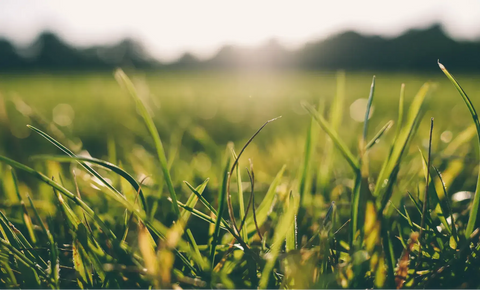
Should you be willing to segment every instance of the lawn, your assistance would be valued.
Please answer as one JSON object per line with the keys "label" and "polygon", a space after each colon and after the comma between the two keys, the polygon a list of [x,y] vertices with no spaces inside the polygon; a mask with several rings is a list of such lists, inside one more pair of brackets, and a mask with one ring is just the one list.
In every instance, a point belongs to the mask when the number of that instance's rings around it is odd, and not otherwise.
{"label": "lawn", "polygon": [[[478,137],[469,109],[453,84],[440,69],[434,74],[375,72],[323,72],[209,71],[139,72],[116,73],[0,75],[0,197],[0,283],[1,287],[122,288],[174,287],[191,288],[267,288],[478,287],[479,250],[477,225],[469,214],[478,210],[472,205],[478,172]],[[480,95],[480,76],[453,72],[475,106]],[[372,101],[367,130],[364,125],[367,100]],[[265,122],[281,116],[264,127],[254,139],[250,139]],[[236,168],[235,154],[241,154]],[[370,87],[375,73],[374,91]]]}

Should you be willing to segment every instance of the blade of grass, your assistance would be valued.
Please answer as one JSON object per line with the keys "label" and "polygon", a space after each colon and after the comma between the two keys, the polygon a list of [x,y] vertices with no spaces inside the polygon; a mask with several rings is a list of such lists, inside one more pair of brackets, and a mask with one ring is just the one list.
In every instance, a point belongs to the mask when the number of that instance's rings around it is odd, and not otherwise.
{"label": "blade of grass", "polygon": [[[429,188],[430,192],[430,198],[434,200],[435,204],[434,212],[436,213],[437,217],[444,226],[447,231],[451,236],[452,232],[451,229],[446,219],[448,210],[445,208],[444,201],[443,202],[440,195],[444,193],[439,193],[435,185],[433,172],[430,171],[430,175],[429,177],[432,184]],[[423,166],[424,170],[425,178],[428,173],[428,162],[427,158],[422,154],[424,153],[420,151],[422,158]],[[426,216],[427,220],[430,218]]]}
{"label": "blade of grass", "polygon": [[[242,180],[239,166],[236,167],[237,188],[238,192],[239,212],[239,216],[240,220],[244,220],[246,213],[244,202],[244,198],[242,184]],[[248,245],[248,233],[246,228],[239,229],[240,231],[240,235],[247,243]],[[237,156],[232,146],[232,154],[234,159],[237,159]]]}
{"label": "blade of grass", "polygon": [[399,100],[398,114],[397,125],[394,140],[395,141],[398,137],[401,131],[403,123],[404,104],[405,92],[405,85],[403,82],[401,85]]}
{"label": "blade of grass", "polygon": [[[432,140],[432,136],[434,124],[434,120],[435,119],[431,118],[430,132],[429,137],[429,148],[428,153],[427,172],[425,189],[423,201],[423,208],[422,213],[421,226],[419,236],[419,240],[421,241],[425,224],[425,218],[428,201],[428,195],[427,197],[429,186],[430,171],[431,165],[431,154]],[[423,243],[419,243],[419,255],[416,268],[420,267],[421,264],[422,254],[423,253],[421,248]]]}
{"label": "blade of grass", "polygon": [[100,159],[87,157],[77,156],[72,156],[68,157],[66,156],[44,155],[37,155],[30,158],[33,160],[50,160],[60,162],[64,162],[81,161],[86,162],[93,163],[108,169],[119,175],[125,179],[134,188],[136,192],[139,192],[139,196],[142,202],[144,209],[148,208],[145,196],[138,182],[128,173],[124,170],[114,164]]}
{"label": "blade of grass", "polygon": [[[343,117],[343,111],[345,100],[346,80],[346,76],[345,71],[341,70],[337,71],[336,78],[336,92],[333,99],[328,118],[328,121],[331,125],[333,131],[338,131],[340,125]],[[327,188],[327,186],[330,182],[330,177],[332,173],[332,166],[335,159],[334,156],[335,152],[331,138],[325,138],[325,141],[322,161],[319,167],[318,178],[317,186],[320,192],[324,192]],[[322,110],[317,111],[323,116]]]}
{"label": "blade of grass", "polygon": [[229,179],[229,173],[228,169],[229,165],[228,159],[225,163],[224,168],[222,180],[223,180],[221,185],[219,188],[219,199],[218,197],[219,202],[217,218],[215,222],[215,226],[213,234],[212,245],[210,253],[211,268],[213,269],[215,265],[215,261],[216,247],[218,245],[220,237],[220,230],[221,218],[223,214],[225,207],[225,201],[227,193],[227,182]]}
{"label": "blade of grass", "polygon": [[448,195],[447,192],[442,176],[439,170],[434,166],[432,166],[436,173],[439,179],[442,186],[443,191],[445,198],[444,197],[446,207],[451,220],[451,230],[455,245],[454,249],[456,249],[456,244],[458,240],[456,228],[455,224],[455,220]]}
{"label": "blade of grass", "polygon": [[233,174],[233,172],[238,163],[239,159],[243,153],[244,151],[253,140],[261,131],[265,126],[272,122],[282,117],[280,115],[279,117],[266,121],[250,138],[243,147],[240,151],[237,157],[238,158],[235,158],[227,177],[226,191],[226,195],[228,210],[231,222],[236,234],[238,235],[239,234],[235,218],[233,211],[233,207],[231,202],[230,189],[230,185],[231,177]]}
{"label": "blade of grass", "polygon": [[[208,177],[204,182],[195,188],[195,192],[194,193],[193,191],[185,204],[186,207],[193,208],[197,205],[198,197],[199,196],[201,196],[207,185],[209,181]],[[186,225],[190,217],[191,213],[190,211],[184,209],[181,213],[181,218],[184,225]],[[196,191],[196,193],[200,194],[197,196],[195,193]]]}
{"label": "blade of grass", "polygon": [[[38,267],[36,263],[27,258],[22,252],[14,247],[7,241],[1,238],[0,239],[0,247],[3,247],[12,253],[18,261],[26,266],[31,269],[35,269],[36,271],[39,275],[40,276],[44,277],[48,284],[51,285],[55,283],[53,282],[49,276],[42,268]],[[37,287],[41,285],[39,283]]]}
{"label": "blade of grass", "polygon": [[[283,165],[270,185],[268,190],[259,206],[256,211],[256,217],[258,226],[261,227],[266,220],[274,203],[274,201],[276,194],[276,190],[281,181],[287,165]],[[257,231],[255,224],[254,218],[251,216],[248,217],[246,223],[250,226],[247,228],[249,235]]]}
{"label": "blade of grass", "polygon": [[[455,87],[462,97],[464,102],[469,110],[477,130],[477,135],[480,143],[480,124],[477,113],[470,99],[465,92],[453,75],[450,74],[443,64],[437,62],[440,68]],[[465,236],[467,240],[472,233],[475,226],[478,214],[480,203],[480,171],[477,180],[477,184],[474,197],[471,208],[469,218],[465,232]],[[479,152],[480,150],[480,144],[479,146]]]}
{"label": "blade of grass", "polygon": [[[55,262],[56,263],[56,258],[58,256],[57,249],[54,239],[52,235],[47,229],[45,225],[41,219],[35,206],[32,200],[28,194],[27,197],[34,212],[36,218],[40,224],[41,227],[43,232],[49,243],[50,247],[50,258],[51,262],[50,269],[54,269],[53,268]],[[50,277],[52,282],[53,281],[57,287],[58,285],[58,276],[51,270]],[[54,262],[52,262],[52,258],[55,258]]]}
{"label": "blade of grass", "polygon": [[35,245],[37,241],[33,228],[33,225],[31,219],[24,202],[20,194],[20,192],[18,186],[18,180],[15,172],[13,168],[11,170],[12,177],[14,184],[15,190],[18,198],[21,204],[23,211],[23,216],[22,214],[23,222],[28,231],[31,240],[33,245]]}
{"label": "blade of grass", "polygon": [[[393,185],[396,180],[402,158],[411,140],[418,129],[422,106],[425,99],[430,90],[430,84],[426,83],[421,88],[413,100],[409,110],[406,124],[400,131],[397,137],[398,137],[393,143],[392,149],[381,170],[378,177],[373,195],[378,198],[378,202],[380,203],[378,210],[383,212],[393,192]],[[386,183],[385,188],[383,185]]]}
{"label": "blade of grass", "polygon": [[360,168],[359,164],[357,160],[351,152],[343,141],[339,138],[338,134],[324,118],[324,117],[319,114],[311,105],[305,102],[302,102],[302,105],[306,111],[310,113],[315,119],[321,127],[327,134],[332,140],[335,145],[339,150],[351,167],[356,171]]}
{"label": "blade of grass", "polygon": [[[359,168],[355,172],[355,182],[352,199],[351,210],[351,221],[350,225],[351,229],[350,244],[352,246],[356,239],[357,232],[359,225],[359,219],[365,216],[362,212],[365,210],[367,200],[364,198],[363,202],[361,205],[362,196],[370,196],[371,194],[368,187],[368,178],[369,174],[368,161],[368,156],[366,153],[367,146],[366,141],[368,130],[368,125],[370,116],[370,112],[373,101],[375,88],[375,76],[373,76],[365,113],[363,132],[360,143],[360,157],[358,162]],[[362,238],[359,240],[363,240],[363,236]],[[362,230],[361,233],[363,235]]]}
{"label": "blade of grass", "polygon": [[[106,191],[111,197],[120,202],[122,202],[126,200],[125,196],[114,187],[108,182],[97,172],[87,164],[81,160],[77,162],[91,174],[100,180],[110,191]],[[50,136],[41,130],[30,125],[26,126],[46,139],[69,156],[74,158],[79,156],[76,155],[70,150]]]}
{"label": "blade of grass", "polygon": [[175,192],[172,180],[170,173],[168,169],[167,160],[163,146],[162,142],[152,118],[147,110],[146,106],[140,98],[133,84],[126,74],[120,69],[117,69],[115,73],[115,77],[120,84],[124,86],[134,100],[136,104],[136,106],[146,125],[148,130],[152,137],[154,141],[160,163],[169,192],[173,203],[172,207],[177,218],[181,215],[177,204],[177,196]]}
{"label": "blade of grass", "polygon": [[[198,251],[198,246],[189,228],[186,229],[187,238],[191,245],[194,252],[199,260],[202,260],[202,257],[199,250]],[[186,226],[191,215],[191,211],[187,210],[184,208],[181,213],[180,220],[179,224],[182,225],[183,230]],[[198,198],[193,191],[186,203],[186,206],[193,209],[196,205],[198,201]],[[209,181],[208,177],[203,183],[198,186],[195,190],[201,195],[205,189]],[[203,270],[202,264],[198,266]]]}
{"label": "blade of grass", "polygon": [[302,161],[302,165],[299,172],[300,173],[299,180],[300,203],[304,208],[312,206],[311,179],[311,174],[312,176],[311,167],[311,162],[315,147],[317,131],[316,124],[314,117],[312,115],[309,125],[307,129],[307,134],[304,147],[304,157]]}
{"label": "blade of grass", "polygon": [[374,94],[375,88],[375,77],[374,75],[372,81],[371,85],[370,92],[365,113],[364,124],[363,131],[362,146],[365,147],[367,138],[368,126],[370,115],[371,108],[373,101]]}
{"label": "blade of grass", "polygon": [[[266,263],[263,269],[262,274],[260,281],[259,288],[264,289],[270,288],[269,285],[270,274],[274,267],[282,245],[286,238],[288,232],[291,228],[296,216],[299,204],[294,204],[293,206],[289,207],[285,213],[281,216],[277,225],[275,228],[274,234],[273,243],[270,249],[269,258]],[[295,202],[299,203],[300,198],[294,198]]]}
{"label": "blade of grass", "polygon": [[390,120],[380,129],[374,137],[370,140],[366,146],[366,149],[367,151],[371,149],[379,140],[383,135],[385,133],[390,129],[393,124],[393,120]]}
{"label": "blade of grass", "polygon": [[[195,188],[186,181],[184,181],[184,182],[195,195],[197,196],[204,206],[205,206],[216,216],[214,217],[218,216],[217,214],[217,210],[202,196]],[[227,222],[222,217],[222,225],[228,227],[229,227]],[[209,220],[213,220],[207,215],[202,213],[203,215],[207,216]],[[197,210],[193,209],[192,213],[198,212],[197,211]],[[180,203],[178,203],[182,205],[179,205],[183,207],[183,204]]]}

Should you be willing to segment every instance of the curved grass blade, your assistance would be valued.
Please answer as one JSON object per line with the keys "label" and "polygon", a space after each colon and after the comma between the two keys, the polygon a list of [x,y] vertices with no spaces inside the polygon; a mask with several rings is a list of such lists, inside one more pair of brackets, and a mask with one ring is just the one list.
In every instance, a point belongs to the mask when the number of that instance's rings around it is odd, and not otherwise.
{"label": "curved grass blade", "polygon": [[136,104],[136,106],[146,125],[148,130],[152,137],[156,147],[157,153],[164,176],[164,178],[172,200],[174,212],[178,219],[180,215],[180,211],[177,204],[177,196],[175,192],[171,176],[168,167],[167,160],[163,146],[162,142],[152,118],[147,110],[145,105],[138,95],[136,90],[133,84],[126,74],[120,69],[117,69],[115,73],[115,77],[120,84],[124,86],[134,100]]}
{"label": "curved grass blade", "polygon": [[281,118],[281,116],[278,117],[267,121],[250,137],[250,138],[243,147],[240,151],[237,157],[235,158],[227,177],[226,192],[226,196],[229,216],[232,223],[233,227],[236,232],[237,235],[240,234],[236,224],[236,220],[233,211],[233,207],[231,202],[230,187],[230,181],[234,171],[238,164],[239,159],[245,150],[248,146],[253,140],[262,130],[265,126],[272,122]]}
{"label": "curved grass blade", "polygon": [[[111,197],[120,202],[126,201],[125,196],[109,183],[97,172],[87,164],[81,161],[78,161],[81,166],[85,168],[88,172],[97,178],[109,189],[114,193],[112,195],[109,191],[109,194]],[[50,136],[41,130],[30,125],[26,126],[31,129],[46,139],[69,156],[72,157],[79,157],[70,150]]]}
{"label": "curved grass blade", "polygon": [[[477,130],[477,134],[480,143],[480,125],[478,115],[470,99],[457,81],[439,61],[438,63],[440,68],[455,87],[462,97],[464,102],[469,110]],[[465,237],[468,239],[472,233],[475,226],[480,204],[480,171],[477,180],[477,184],[475,194],[470,212],[469,218],[465,232]],[[480,150],[480,144],[479,145],[479,152]]]}
{"label": "curved grass blade", "polygon": [[256,210],[256,219],[257,223],[255,223],[253,216],[247,217],[246,224],[248,224],[247,230],[249,235],[257,231],[256,224],[258,224],[258,227],[261,227],[266,220],[268,216],[274,202],[274,199],[276,195],[276,190],[282,179],[286,166],[284,164],[270,185],[268,190],[262,201]]}
{"label": "curved grass blade", "polygon": [[108,169],[119,175],[129,182],[136,192],[138,192],[144,209],[147,211],[147,204],[145,196],[138,182],[128,173],[124,170],[117,166],[109,162],[100,159],[78,156],[68,157],[64,156],[46,155],[37,155],[30,158],[33,160],[50,160],[60,162],[82,161],[96,164]]}
{"label": "curved grass blade", "polygon": [[[244,220],[246,213],[244,201],[244,197],[242,185],[242,180],[239,166],[237,166],[235,172],[237,180],[238,199],[239,205],[239,216],[240,220]],[[241,230],[239,227],[240,235],[248,244],[248,233],[246,228],[242,228]],[[237,156],[234,150],[233,145],[232,148],[232,154],[234,159],[237,159]]]}
{"label": "curved grass blade", "polygon": [[344,157],[352,168],[357,172],[360,168],[359,163],[343,141],[339,137],[337,132],[327,122],[311,105],[305,102],[302,102],[302,105],[306,111],[310,113],[315,119],[321,127],[327,134],[331,138],[333,142],[340,151],[340,152]]}
{"label": "curved grass blade", "polygon": [[391,128],[394,122],[392,121],[394,120],[390,120],[380,129],[374,137],[370,140],[366,146],[366,149],[367,151],[371,149],[374,145],[378,143],[379,139]]}

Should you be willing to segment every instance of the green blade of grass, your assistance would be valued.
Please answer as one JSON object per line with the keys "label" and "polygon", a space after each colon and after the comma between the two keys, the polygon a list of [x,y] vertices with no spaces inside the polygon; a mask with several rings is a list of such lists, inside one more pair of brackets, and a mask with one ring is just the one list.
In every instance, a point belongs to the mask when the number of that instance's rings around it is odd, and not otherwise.
{"label": "green blade of grass", "polygon": [[50,278],[53,282],[58,288],[58,276],[52,270],[55,262],[56,264],[56,259],[58,253],[56,253],[57,250],[54,239],[52,235],[47,229],[45,225],[41,219],[35,206],[31,198],[27,194],[27,197],[34,212],[35,216],[40,224],[41,227],[44,234],[47,238],[48,242],[50,246],[50,261],[51,259],[52,261],[52,257],[55,258],[54,262],[51,261],[50,269],[51,269]]}
{"label": "green blade of grass", "polygon": [[[181,225],[185,228],[191,215],[191,211],[187,210],[186,207],[188,207],[192,209],[195,207],[198,201],[198,198],[195,193],[192,192],[190,196],[185,205],[187,206],[181,211],[180,219],[179,220]],[[189,228],[186,229],[187,238],[191,245],[194,252],[197,256],[197,260],[203,260],[199,250],[195,239]],[[209,181],[208,177],[203,183],[198,186],[195,190],[201,195],[205,189]],[[202,270],[204,265],[199,265]]]}
{"label": "green blade of grass", "polygon": [[[341,71],[337,71],[336,78],[336,92],[333,99],[332,104],[329,111],[328,121],[330,122],[331,126],[334,131],[338,131],[340,125],[343,117],[343,112],[345,100],[346,82],[346,76],[345,71],[339,70]],[[319,167],[318,178],[317,184],[320,192],[324,192],[327,188],[327,186],[330,182],[330,177],[332,173],[332,168],[334,160],[335,153],[333,145],[331,138],[325,138],[324,148],[323,152],[322,161]],[[319,109],[318,112],[323,116],[323,111]],[[320,103],[321,106],[324,107],[322,103]]]}
{"label": "green blade of grass", "polygon": [[[427,95],[430,91],[431,84],[425,83],[421,88],[410,105],[410,107],[405,125],[400,131],[391,149],[391,151],[388,157],[385,161],[379,174],[373,194],[375,197],[379,197],[378,201],[380,205],[378,208],[379,212],[384,210],[393,192],[393,185],[396,180],[402,158],[410,142],[418,128],[422,106]],[[386,186],[382,186],[385,184],[386,182]]]}
{"label": "green blade of grass", "polygon": [[225,205],[227,190],[227,184],[229,173],[229,164],[228,159],[225,163],[223,172],[222,177],[222,183],[219,189],[219,193],[218,199],[219,201],[217,218],[215,222],[215,226],[214,231],[212,237],[212,247],[210,253],[211,268],[213,269],[215,265],[215,261],[216,247],[219,242],[220,236],[220,232],[221,218],[225,209]]}
{"label": "green blade of grass", "polygon": [[138,95],[136,90],[133,84],[126,74],[120,69],[117,69],[115,73],[115,77],[120,84],[124,86],[134,100],[136,104],[136,106],[146,125],[148,130],[152,137],[154,141],[161,167],[167,187],[170,193],[171,198],[173,203],[172,207],[177,218],[180,216],[180,211],[177,204],[177,198],[170,173],[168,167],[167,160],[163,146],[162,142],[152,118],[147,110],[145,105]]}
{"label": "green blade of grass", "polygon": [[307,132],[307,136],[305,142],[304,153],[304,157],[302,162],[302,166],[299,172],[300,172],[299,180],[300,204],[304,207],[310,207],[312,204],[311,181],[311,176],[312,174],[311,169],[311,165],[312,155],[314,152],[316,140],[316,131],[315,120],[312,115]]}
{"label": "green blade of grass", "polygon": [[145,196],[138,182],[128,173],[124,170],[114,164],[100,159],[87,157],[78,156],[74,156],[66,157],[68,156],[45,155],[38,155],[30,157],[33,160],[50,160],[60,162],[66,162],[79,161],[93,163],[108,169],[124,178],[139,194],[143,207],[148,213],[147,208],[148,208]]}
{"label": "green blade of grass", "polygon": [[367,143],[366,148],[367,151],[371,149],[375,144],[377,144],[381,137],[391,128],[393,124],[393,120],[390,120],[381,128],[371,140]]}
{"label": "green blade of grass", "polygon": [[[477,113],[470,99],[465,92],[453,75],[451,75],[445,67],[445,66],[438,62],[440,68],[455,87],[460,94],[469,111],[471,115],[477,130],[477,135],[480,142],[480,124]],[[469,218],[465,232],[465,237],[468,239],[472,233],[475,226],[478,214],[480,203],[480,171],[477,178],[477,184],[474,197],[471,208]],[[480,150],[480,143],[479,144],[479,152]]]}
{"label": "green blade of grass", "polygon": [[[202,184],[200,184],[190,196],[185,204],[185,206],[190,208],[194,208],[198,201],[198,197],[199,196],[201,196],[207,185],[209,181],[208,177]],[[181,216],[182,222],[185,226],[186,225],[190,217],[191,213],[190,211],[184,209],[181,213]],[[199,195],[198,196],[194,193],[198,193]]]}
{"label": "green blade of grass", "polygon": [[33,225],[31,219],[24,202],[20,194],[20,192],[18,186],[18,180],[15,172],[13,168],[11,170],[12,177],[14,184],[15,190],[18,198],[22,206],[23,212],[24,212],[22,216],[24,224],[28,231],[31,240],[33,245],[35,245],[37,240],[33,229]]}
{"label": "green blade of grass", "polygon": [[335,145],[339,150],[351,167],[356,171],[360,168],[359,164],[357,160],[351,152],[346,145],[340,138],[338,134],[324,118],[324,117],[319,114],[311,105],[305,102],[302,102],[302,105],[306,111],[310,113],[321,127],[327,134],[332,140]]}
{"label": "green blade of grass", "polygon": [[401,131],[403,123],[404,106],[405,90],[405,84],[402,83],[400,91],[399,101],[398,114],[397,125],[394,140],[395,141],[398,137]]}
{"label": "green blade of grass", "polygon": [[375,76],[373,76],[369,96],[367,103],[366,112],[365,110],[364,126],[363,131],[362,146],[366,146],[365,142],[366,142],[367,139],[368,125],[370,117],[371,106],[372,106],[375,88]]}
{"label": "green blade of grass", "polygon": [[447,192],[446,187],[441,174],[439,170],[434,166],[433,167],[439,179],[442,186],[444,196],[444,200],[440,200],[440,204],[445,204],[446,210],[444,211],[447,211],[450,217],[451,221],[451,232],[454,239],[455,245],[454,249],[456,249],[456,243],[458,240],[457,232],[456,229],[455,220],[448,195]]}
{"label": "green blade of grass", "polygon": [[[237,188],[238,192],[239,212],[239,216],[240,220],[243,220],[245,216],[245,212],[244,197],[242,185],[242,180],[239,166],[236,167],[236,168]],[[240,230],[240,235],[243,239],[248,245],[248,234],[247,229],[248,228],[244,227]],[[232,145],[232,155],[234,159],[237,159],[237,156],[233,147]]]}
{"label": "green blade of grass", "polygon": [[[0,214],[0,225],[3,229],[3,231],[6,235],[5,237],[7,241],[9,241],[12,245],[18,249],[32,248],[31,244],[27,241],[21,232],[17,229],[13,225],[1,211]],[[46,266],[46,263],[34,252],[29,251],[25,251],[26,257],[33,261],[37,261],[38,263],[42,263],[43,266]]]}
{"label": "green blade of grass", "polygon": [[295,219],[297,212],[298,208],[299,198],[295,198],[293,199],[297,204],[288,207],[287,211],[281,216],[279,221],[275,229],[274,233],[273,243],[270,249],[269,258],[263,270],[259,285],[259,289],[267,289],[269,285],[270,274],[274,267],[282,245],[286,238],[287,234],[291,229]]}
{"label": "green blade of grass", "polygon": [[[298,233],[296,215],[295,213],[295,217],[294,220],[287,233],[286,240],[286,250],[287,254],[289,252],[297,249],[297,231]],[[285,212],[287,212],[290,207],[298,206],[300,205],[300,201],[295,199],[300,199],[300,196],[298,195],[291,194],[287,201],[285,203]],[[298,208],[296,208],[295,210],[296,214],[298,211]]]}
{"label": "green blade of grass", "polygon": [[[116,200],[121,202],[126,201],[126,197],[108,182],[97,172],[87,164],[82,161],[76,161],[83,167],[91,174],[100,180],[110,191],[106,191],[110,196]],[[73,152],[56,140],[41,130],[30,125],[26,125],[31,129],[46,139],[69,156],[74,158],[79,156],[76,156]]]}
{"label": "green blade of grass", "polygon": [[[262,201],[256,210],[256,218],[258,226],[261,227],[266,220],[273,205],[276,193],[276,190],[281,181],[287,165],[283,165],[270,185],[268,190]],[[249,235],[253,234],[257,231],[256,229],[255,222],[253,216],[251,216],[246,219],[246,224],[248,224],[247,228]]]}
{"label": "green blade of grass", "polygon": [[[238,235],[239,233],[236,222],[235,216],[233,210],[233,206],[231,202],[230,187],[230,183],[235,167],[237,167],[239,160],[239,159],[245,150],[248,146],[253,140],[262,130],[265,127],[270,123],[277,120],[281,118],[281,116],[274,118],[267,121],[251,136],[242,148],[239,153],[237,157],[235,158],[230,170],[228,173],[227,177],[226,192],[226,198],[228,211],[230,219],[230,220],[235,231],[235,234]],[[232,145],[233,147],[233,143],[231,143]]]}
{"label": "green blade of grass", "polygon": [[[435,186],[434,181],[434,175],[432,171],[430,169],[429,177],[431,185],[431,187],[429,184],[430,191],[433,193],[432,198],[436,204],[435,205],[434,212],[436,213],[437,217],[444,226],[451,236],[452,232],[451,228],[446,220],[447,215],[446,213],[448,212],[444,203],[441,198],[440,194]],[[428,165],[428,161],[426,157],[424,155],[422,151],[420,151],[421,156],[426,180],[427,179],[428,169],[427,171]],[[425,199],[423,202],[426,203]],[[422,212],[422,216],[423,218],[423,214]]]}
{"label": "green blade of grass", "polygon": [[[351,237],[350,241],[352,246],[356,238],[360,220],[364,216],[363,212],[366,206],[367,199],[365,197],[371,195],[368,185],[369,168],[368,167],[368,154],[366,154],[367,145],[366,141],[368,130],[368,125],[370,116],[370,112],[373,101],[375,88],[375,76],[373,76],[365,113],[364,121],[363,134],[361,138],[360,149],[360,157],[358,163],[360,167],[358,170],[355,170],[355,182],[352,199],[351,210],[351,221],[350,225],[351,229]],[[365,233],[361,232],[362,236]],[[364,197],[362,202],[362,196]]]}
{"label": "green blade of grass", "polygon": [[[29,259],[19,250],[14,247],[8,242],[0,237],[0,247],[2,247],[6,249],[11,252],[20,263],[24,265],[30,269],[35,269],[38,274],[43,277],[44,277],[48,284],[50,285],[54,284],[50,277],[49,276],[44,270],[39,267],[36,266],[37,264]],[[41,287],[40,281],[38,281],[37,286],[37,287]]]}

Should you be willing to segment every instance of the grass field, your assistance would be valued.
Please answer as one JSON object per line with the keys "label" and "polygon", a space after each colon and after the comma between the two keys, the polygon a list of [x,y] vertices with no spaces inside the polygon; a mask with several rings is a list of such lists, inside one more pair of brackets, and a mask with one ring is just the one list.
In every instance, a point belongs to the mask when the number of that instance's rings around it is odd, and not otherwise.
{"label": "grass field", "polygon": [[[439,68],[438,74],[376,73],[374,91],[371,87],[373,72],[164,72],[128,73],[132,83],[123,73],[59,74],[0,75],[0,162],[0,207],[0,283],[1,287],[124,288],[211,288],[265,288],[478,287],[479,251],[477,223],[473,220],[479,207],[473,201],[478,172],[478,139],[471,113],[454,85]],[[480,75],[454,74],[475,106],[480,95]],[[243,152],[236,168],[235,156],[265,122],[280,116],[277,120],[268,123]],[[368,99],[373,101],[367,128],[364,123]],[[253,187],[255,209],[248,207]],[[431,117],[435,121],[430,141]]]}

